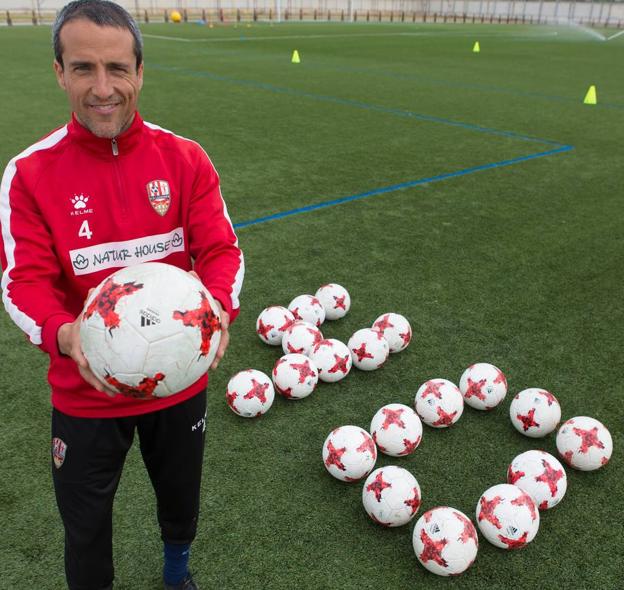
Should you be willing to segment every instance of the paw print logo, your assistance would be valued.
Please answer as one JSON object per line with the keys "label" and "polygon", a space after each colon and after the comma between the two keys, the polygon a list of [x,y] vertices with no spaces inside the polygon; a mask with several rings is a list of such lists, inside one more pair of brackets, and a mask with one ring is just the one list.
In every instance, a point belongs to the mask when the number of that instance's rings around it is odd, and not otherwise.
{"label": "paw print logo", "polygon": [[72,199],[71,197],[71,201],[75,210],[85,209],[87,207],[87,203],[89,199],[89,197],[82,194],[78,195],[75,195]]}

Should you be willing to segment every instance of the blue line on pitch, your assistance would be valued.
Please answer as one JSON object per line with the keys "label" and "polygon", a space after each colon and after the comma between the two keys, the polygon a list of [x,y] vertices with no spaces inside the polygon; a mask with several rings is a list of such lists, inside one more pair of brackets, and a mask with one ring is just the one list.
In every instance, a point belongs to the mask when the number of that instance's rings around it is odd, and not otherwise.
{"label": "blue line on pitch", "polygon": [[234,228],[238,229],[298,214],[304,213],[353,201],[417,186],[441,181],[491,169],[513,165],[525,161],[548,156],[573,150],[574,146],[562,145],[561,147],[543,152],[536,153],[511,159],[490,163],[452,172],[392,185],[353,195],[281,212],[234,224]]}
{"label": "blue line on pitch", "polygon": [[560,142],[482,126],[413,112],[408,110],[382,106],[350,99],[312,93],[291,88],[277,86],[270,84],[252,80],[239,79],[228,76],[205,71],[190,70],[173,66],[166,66],[158,64],[150,64],[149,67],[159,70],[172,72],[193,77],[197,77],[226,82],[236,85],[256,88],[275,93],[293,95],[323,102],[327,102],[409,118],[461,128],[477,132],[551,145],[560,146],[565,145]]}
{"label": "blue line on pitch", "polygon": [[467,123],[416,113],[410,111],[366,103],[360,101],[325,95],[321,95],[251,80],[243,80],[205,71],[199,71],[156,64],[149,64],[154,69],[173,72],[194,77],[200,77],[245,86],[257,88],[275,93],[293,95],[320,101],[328,102],[435,123],[462,128],[473,131],[559,147],[543,152],[539,152],[511,159],[481,165],[457,171],[388,186],[357,194],[281,212],[234,224],[234,228],[238,229],[278,219],[373,196],[392,192],[415,186],[427,184],[491,169],[513,165],[522,162],[574,150],[573,146],[554,141]]}

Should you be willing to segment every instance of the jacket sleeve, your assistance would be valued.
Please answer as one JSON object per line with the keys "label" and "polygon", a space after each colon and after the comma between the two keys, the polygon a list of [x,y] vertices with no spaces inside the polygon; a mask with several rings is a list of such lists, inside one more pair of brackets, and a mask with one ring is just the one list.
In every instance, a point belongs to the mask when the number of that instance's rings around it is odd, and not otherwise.
{"label": "jacket sleeve", "polygon": [[239,297],[244,276],[244,258],[221,194],[218,175],[205,152],[200,150],[193,192],[191,197],[188,220],[190,253],[194,261],[194,268],[207,288],[229,314],[232,322],[239,313]]}
{"label": "jacket sleeve", "polygon": [[0,245],[0,261],[2,265],[2,297],[5,308],[14,322],[25,332],[31,342],[52,355],[58,355],[57,332],[60,326],[75,319],[64,307],[64,296],[59,286],[61,267],[55,255],[51,234],[32,195],[26,187],[20,171],[19,162],[14,159],[7,166],[0,187],[0,223],[2,234]]}

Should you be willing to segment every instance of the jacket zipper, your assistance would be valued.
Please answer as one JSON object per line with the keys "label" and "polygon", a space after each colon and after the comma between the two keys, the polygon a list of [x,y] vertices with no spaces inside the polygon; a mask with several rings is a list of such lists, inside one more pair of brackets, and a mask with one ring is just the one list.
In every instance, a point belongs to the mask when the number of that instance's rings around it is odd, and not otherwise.
{"label": "jacket zipper", "polygon": [[119,154],[118,144],[116,138],[112,138],[111,143],[112,153],[114,157],[113,164],[115,174],[115,178],[118,192],[117,199],[119,205],[120,211],[123,217],[127,217],[128,212],[126,200],[124,198],[123,193],[123,189],[121,179],[121,175],[119,170],[119,166],[117,157]]}

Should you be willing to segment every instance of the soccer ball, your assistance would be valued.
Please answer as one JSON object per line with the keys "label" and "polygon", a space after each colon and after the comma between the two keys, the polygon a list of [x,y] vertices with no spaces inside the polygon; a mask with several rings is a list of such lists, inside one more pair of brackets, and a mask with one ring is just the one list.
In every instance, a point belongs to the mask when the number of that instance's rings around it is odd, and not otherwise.
{"label": "soccer ball", "polygon": [[362,492],[362,500],[364,508],[373,521],[383,526],[392,527],[402,526],[412,520],[421,505],[421,492],[420,487],[416,479],[410,472],[403,468],[395,466],[386,466],[375,470],[369,475],[364,484]]}
{"label": "soccer ball", "polygon": [[292,312],[296,319],[302,320],[310,323],[318,328],[325,320],[325,309],[319,300],[311,295],[306,294],[295,297],[289,304],[288,309]]}
{"label": "soccer ball", "polygon": [[330,474],[341,481],[350,482],[358,481],[369,474],[374,467],[377,456],[375,444],[370,434],[358,426],[347,425],[336,428],[329,434],[324,443],[322,454],[325,467]]}
{"label": "soccer ball", "polygon": [[353,365],[362,370],[370,371],[381,367],[387,359],[389,354],[389,347],[388,343],[379,332],[369,328],[357,330],[350,338],[347,345],[351,353]]}
{"label": "soccer ball", "polygon": [[567,478],[564,468],[556,458],[544,451],[530,450],[516,456],[508,467],[507,476],[507,482],[517,486],[532,496],[541,511],[556,506],[564,496],[567,488]]}
{"label": "soccer ball", "polygon": [[372,325],[373,329],[379,331],[384,338],[388,341],[390,353],[396,353],[405,349],[410,342],[412,335],[412,330],[408,321],[404,316],[394,313],[385,313],[378,317]]}
{"label": "soccer ball", "polygon": [[264,309],[257,318],[256,327],[256,331],[262,341],[270,345],[276,346],[282,344],[282,339],[285,333],[295,321],[294,315],[287,309],[281,306],[271,306]]}
{"label": "soccer ball", "polygon": [[509,411],[511,422],[518,431],[526,436],[534,438],[543,437],[555,430],[561,419],[561,406],[553,394],[545,390],[537,388],[529,388],[518,393],[511,402]]}
{"label": "soccer ball", "polygon": [[422,424],[417,414],[408,406],[398,403],[394,403],[381,407],[374,416],[371,422],[370,429],[371,434],[380,451],[387,455],[394,456],[403,456],[411,454],[420,444],[422,437]]}
{"label": "soccer ball", "polygon": [[448,576],[461,574],[469,568],[476,558],[478,550],[478,539],[476,529],[472,522],[463,512],[447,506],[440,506],[432,509],[424,513],[416,523],[413,533],[412,540],[415,553],[418,560],[426,569],[435,574],[442,576]]}
{"label": "soccer ball", "polygon": [[311,360],[306,356],[302,354],[288,354],[283,356],[276,362],[272,374],[273,382],[278,393],[289,399],[301,399],[306,397],[314,391],[318,381],[318,371]]}
{"label": "soccer ball", "polygon": [[530,495],[517,486],[509,484],[497,484],[484,492],[477,503],[476,512],[477,523],[482,533],[490,543],[498,547],[509,550],[521,548],[533,540],[539,529],[540,518],[536,503]]}
{"label": "soccer ball", "polygon": [[461,392],[453,383],[445,379],[431,379],[422,384],[418,390],[415,397],[415,409],[421,420],[430,426],[438,428],[444,428],[450,426],[458,421],[463,412],[464,402]]}
{"label": "soccer ball", "polygon": [[176,10],[173,10],[170,15],[172,23],[180,23],[182,19],[182,16],[180,12]]}
{"label": "soccer ball", "polygon": [[505,375],[494,365],[487,363],[476,363],[467,368],[460,378],[459,387],[464,399],[465,403],[478,410],[489,410],[494,408],[504,399],[507,392],[507,383]]}
{"label": "soccer ball", "polygon": [[557,450],[567,464],[577,469],[585,471],[595,470],[608,463],[612,453],[613,447],[612,437],[608,429],[599,421],[590,417],[580,416],[569,419],[562,425],[557,434],[556,441]]}
{"label": "soccer ball", "polygon": [[290,327],[284,335],[282,341],[282,348],[285,354],[299,353],[308,355],[312,348],[322,340],[323,336],[320,330],[310,323],[300,320],[296,320]]}
{"label": "soccer ball", "polygon": [[273,385],[270,378],[261,371],[253,369],[248,369],[238,373],[231,378],[228,383],[226,393],[226,400],[229,407],[238,415],[247,418],[257,417],[267,412],[273,404],[275,394]]}
{"label": "soccer ball", "polygon": [[114,273],[99,284],[87,299],[81,318],[80,333],[82,349],[94,374],[101,380],[121,394],[137,398],[165,397],[180,392],[205,375],[217,352],[221,335],[219,308],[206,288],[193,276],[177,267],[161,263],[151,262],[125,268]]}
{"label": "soccer ball", "polygon": [[321,286],[317,291],[315,296],[321,303],[325,310],[327,320],[335,320],[344,317],[350,309],[351,301],[350,296],[346,289],[338,284],[331,283]]}
{"label": "soccer ball", "polygon": [[350,352],[345,344],[335,339],[323,339],[310,351],[309,356],[315,364],[319,373],[319,379],[325,382],[336,382],[347,376],[351,369],[352,365],[352,360]]}

